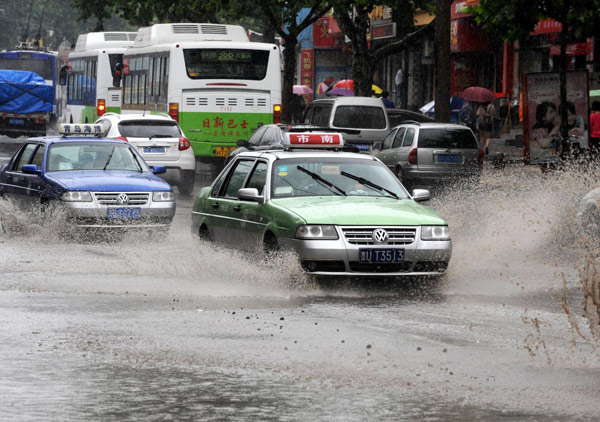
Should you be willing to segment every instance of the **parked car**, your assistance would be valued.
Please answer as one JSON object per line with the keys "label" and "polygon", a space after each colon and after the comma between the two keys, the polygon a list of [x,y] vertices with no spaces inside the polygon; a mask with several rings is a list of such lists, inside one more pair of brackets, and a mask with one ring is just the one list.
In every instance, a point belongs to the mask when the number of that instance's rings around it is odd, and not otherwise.
{"label": "parked car", "polygon": [[472,130],[465,126],[445,123],[423,123],[413,122],[399,125],[391,130],[381,145],[377,145],[373,154],[383,162],[398,178],[406,186],[425,185],[429,186],[456,180],[458,178],[478,178],[482,171],[484,155]]}
{"label": "parked car", "polygon": [[85,137],[84,133],[101,134],[101,125],[61,125],[60,133],[76,135],[32,138],[24,142],[6,165],[0,169],[0,197],[13,203],[16,208],[42,223],[49,214],[62,219],[68,229],[157,229],[163,232],[170,227],[176,208],[173,191],[168,183],[156,175],[165,172],[164,165],[150,168],[132,145],[122,140],[95,136]]}
{"label": "parked car", "polygon": [[387,108],[386,110],[388,117],[390,127],[394,127],[408,121],[414,121],[422,123],[434,122],[434,119],[422,113],[404,109],[392,108]]}
{"label": "parked car", "polygon": [[268,253],[279,250],[294,251],[299,257],[301,266],[307,273],[317,276],[367,276],[388,277],[411,276],[438,276],[446,272],[451,255],[452,245],[447,222],[437,213],[416,202],[428,200],[431,194],[426,190],[414,190],[411,196],[393,174],[378,160],[371,155],[343,151],[343,136],[338,133],[312,133],[286,133],[287,142],[284,148],[262,151],[247,151],[239,153],[210,186],[201,188],[195,199],[192,211],[192,234],[202,239],[251,253]]}
{"label": "parked car", "polygon": [[177,187],[181,195],[189,195],[193,192],[196,170],[196,162],[194,153],[189,141],[185,136],[175,120],[168,115],[154,114],[128,114],[106,113],[95,122],[103,126],[107,137],[111,137],[126,140],[136,147],[138,151],[149,165],[161,165],[166,167],[166,172],[160,176],[172,185]]}
{"label": "parked car", "polygon": [[374,143],[382,142],[391,128],[385,106],[381,99],[369,97],[333,97],[324,99],[318,99],[309,104],[303,118],[303,123],[321,127],[339,129],[350,129],[352,133],[345,133],[345,142],[349,145],[353,145],[363,151],[371,151]]}

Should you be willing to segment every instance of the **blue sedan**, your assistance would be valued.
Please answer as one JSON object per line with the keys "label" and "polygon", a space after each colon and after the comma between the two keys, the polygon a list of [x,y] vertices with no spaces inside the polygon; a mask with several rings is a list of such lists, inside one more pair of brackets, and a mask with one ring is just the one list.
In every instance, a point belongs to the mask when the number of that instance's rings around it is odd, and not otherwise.
{"label": "blue sedan", "polygon": [[[123,228],[147,228],[168,229],[174,216],[176,207],[173,192],[169,184],[155,175],[165,172],[164,166],[149,167],[133,147],[125,141],[109,138],[84,136],[80,134],[73,137],[59,136],[28,139],[16,152],[7,165],[0,169],[0,197],[7,199],[19,210],[39,216],[49,215],[47,211],[60,211],[51,215],[62,217],[71,227],[112,229]],[[68,124],[61,131],[72,131]]]}

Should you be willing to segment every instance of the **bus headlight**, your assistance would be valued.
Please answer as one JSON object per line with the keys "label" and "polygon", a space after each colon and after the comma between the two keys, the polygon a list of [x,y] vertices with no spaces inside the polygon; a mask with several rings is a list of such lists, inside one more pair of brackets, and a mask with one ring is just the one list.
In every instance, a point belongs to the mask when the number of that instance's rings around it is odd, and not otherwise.
{"label": "bus headlight", "polygon": [[438,240],[439,241],[445,241],[450,240],[450,234],[448,226],[421,226],[421,240],[434,241]]}

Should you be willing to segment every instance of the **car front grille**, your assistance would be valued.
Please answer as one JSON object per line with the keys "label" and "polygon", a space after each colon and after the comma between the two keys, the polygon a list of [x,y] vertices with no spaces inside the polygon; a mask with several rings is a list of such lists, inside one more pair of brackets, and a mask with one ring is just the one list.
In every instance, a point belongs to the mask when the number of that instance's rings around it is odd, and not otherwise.
{"label": "car front grille", "polygon": [[355,272],[370,273],[382,273],[395,272],[393,273],[409,272],[409,271],[413,263],[409,261],[401,263],[379,264],[362,263],[355,261],[350,261],[349,263],[351,271]]}
{"label": "car front grille", "polygon": [[392,227],[343,227],[341,228],[345,238],[348,243],[358,245],[374,245],[375,243],[372,236],[375,229],[381,228],[387,231],[388,235],[388,241],[384,244],[389,245],[405,245],[413,243],[416,237],[416,227],[408,227],[394,226]]}
{"label": "car front grille", "polygon": [[[125,193],[117,192],[95,192],[94,195],[98,203],[102,205],[112,206],[116,205],[133,206],[138,206],[147,204],[149,200],[149,193],[145,192],[129,192]],[[124,194],[127,196],[127,202],[120,201],[120,195]]]}

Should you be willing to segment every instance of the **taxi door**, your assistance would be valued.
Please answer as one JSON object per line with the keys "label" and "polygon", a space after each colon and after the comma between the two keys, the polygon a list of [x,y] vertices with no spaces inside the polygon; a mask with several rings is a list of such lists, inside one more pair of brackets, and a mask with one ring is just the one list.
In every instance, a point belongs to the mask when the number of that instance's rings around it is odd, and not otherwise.
{"label": "taxi door", "polygon": [[[247,200],[239,200],[233,210],[235,219],[234,234],[239,249],[250,252],[254,252],[262,250],[263,238],[264,229],[266,225],[266,220],[262,213],[263,208],[263,204]],[[258,160],[255,165],[245,183],[244,188],[256,188],[259,194],[263,196],[267,178],[267,162]]]}
{"label": "taxi door", "polygon": [[19,152],[15,161],[11,163],[9,169],[6,173],[4,191],[9,199],[19,208],[26,211],[39,211],[41,206],[41,200],[44,189],[44,184],[39,174],[27,174],[22,171],[23,166],[27,164],[36,164],[41,171],[45,149],[45,144],[33,143],[26,143]]}
{"label": "taxi door", "polygon": [[211,197],[209,201],[209,208],[206,212],[210,215],[210,219],[207,223],[214,240],[229,247],[240,249],[241,243],[236,234],[239,232],[241,211],[240,202],[237,198],[237,193],[244,185],[255,163],[255,159],[240,159],[234,165],[227,175],[224,185],[220,190],[215,197]]}

